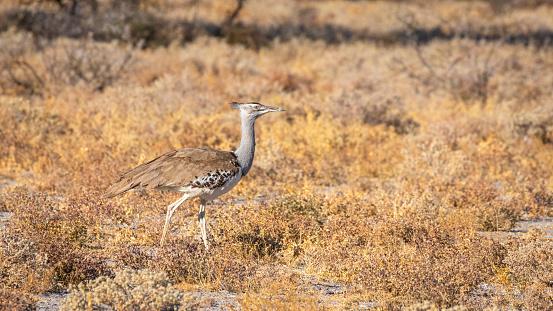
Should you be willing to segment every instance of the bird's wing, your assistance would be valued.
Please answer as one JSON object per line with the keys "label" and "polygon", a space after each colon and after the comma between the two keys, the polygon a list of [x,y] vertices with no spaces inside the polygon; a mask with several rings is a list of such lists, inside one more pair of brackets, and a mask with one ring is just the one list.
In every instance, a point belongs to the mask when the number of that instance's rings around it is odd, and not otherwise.
{"label": "bird's wing", "polygon": [[129,190],[138,188],[145,189],[172,189],[176,190],[185,186],[214,188],[223,184],[229,179],[237,174],[240,168],[236,157],[233,152],[222,151],[206,148],[186,148],[168,152],[121,175],[118,181],[113,184],[106,192],[105,197],[113,197]]}

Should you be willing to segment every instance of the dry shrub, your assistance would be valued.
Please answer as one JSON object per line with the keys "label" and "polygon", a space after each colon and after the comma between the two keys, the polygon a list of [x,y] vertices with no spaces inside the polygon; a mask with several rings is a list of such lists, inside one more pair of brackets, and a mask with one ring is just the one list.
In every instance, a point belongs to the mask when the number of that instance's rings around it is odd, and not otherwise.
{"label": "dry shrub", "polygon": [[260,269],[263,265],[281,260],[294,261],[303,254],[304,243],[308,243],[322,226],[323,217],[320,213],[323,206],[329,204],[320,198],[313,196],[300,196],[296,193],[288,195],[281,199],[273,201],[266,207],[249,206],[248,208],[235,210],[232,218],[225,214],[213,216],[212,225],[213,242],[209,252],[204,251],[200,239],[178,238],[170,242],[170,246],[164,248],[153,258],[149,264],[162,267],[168,274],[173,279],[190,283],[212,283],[224,289],[234,291],[247,291],[262,288],[266,286],[262,280],[266,279]]}
{"label": "dry shrub", "polygon": [[219,246],[212,244],[211,250],[208,254],[203,248],[203,244],[195,239],[193,242],[180,239],[176,239],[176,241],[172,241],[170,246],[160,251],[157,256],[148,265],[152,268],[161,269],[166,272],[172,279],[178,282],[185,282],[191,284],[212,284],[215,288],[219,288],[235,292],[245,291],[252,287],[252,279],[258,266],[256,262],[252,261],[252,257],[244,253],[241,248],[236,245],[231,245],[227,244]]}
{"label": "dry shrub", "polygon": [[[361,182],[368,177],[392,175],[394,169],[401,160],[401,154],[397,153],[392,156],[390,151],[399,149],[397,143],[399,138],[393,129],[382,126],[369,126],[360,122],[351,121],[345,124],[325,114],[318,114],[312,111],[308,111],[302,115],[292,116],[293,119],[288,122],[280,119],[271,125],[262,125],[265,129],[270,127],[271,133],[270,141],[261,141],[260,144],[269,144],[278,156],[273,163],[274,168],[285,165],[295,169],[301,167],[300,176],[306,176],[323,184],[336,184]],[[286,182],[285,176],[276,173],[274,177]],[[290,131],[297,134],[293,136],[289,135]],[[345,168],[342,163],[349,163]]]}
{"label": "dry shrub", "polygon": [[27,293],[13,290],[8,290],[0,288],[0,300],[2,303],[0,306],[0,310],[26,310],[24,311],[30,310],[34,310],[36,299],[32,296]]}
{"label": "dry shrub", "polygon": [[[257,260],[268,260],[278,258],[285,258],[292,262],[304,253],[304,244],[309,242],[317,232],[322,228],[325,217],[323,210],[329,203],[321,197],[311,194],[299,195],[303,192],[292,192],[268,203],[268,205],[256,211],[246,210],[239,217],[240,227],[233,227],[223,226],[227,231],[224,235],[231,238],[233,242],[238,244],[244,253]],[[255,220],[248,217],[250,213],[255,213]]]}
{"label": "dry shrub", "polygon": [[515,120],[515,129],[517,133],[524,137],[533,137],[538,139],[545,144],[553,144],[553,110],[552,106],[538,106],[538,107],[519,116]]}
{"label": "dry shrub", "polygon": [[467,40],[463,41],[455,41],[453,45],[427,48],[415,47],[415,53],[419,63],[415,69],[400,59],[395,59],[398,69],[408,75],[419,88],[426,92],[444,91],[452,96],[456,100],[469,103],[478,102],[482,104],[486,104],[492,92],[492,86],[491,82],[498,68],[503,60],[495,55],[496,49],[501,48],[496,45],[480,45]]}
{"label": "dry shrub", "polygon": [[18,237],[17,233],[3,232],[1,238],[0,261],[2,288],[3,291],[14,291],[18,289],[24,292],[39,292],[45,289],[51,288],[51,280],[46,280],[46,276],[50,274],[49,265],[47,255],[41,252],[34,241]]}
{"label": "dry shrub", "polygon": [[[404,149],[406,159],[397,170],[404,180],[397,185],[428,192],[447,209],[459,210],[468,209],[477,222],[480,230],[509,230],[515,221],[525,214],[539,213],[542,208],[537,206],[534,199],[536,191],[544,186],[549,173],[535,170],[543,160],[542,150],[537,145],[532,153],[521,143],[513,143],[511,139],[497,134],[484,121],[479,124],[457,119],[450,122],[434,124],[425,134],[413,139]],[[496,125],[495,129],[501,128],[501,125]]]}
{"label": "dry shrub", "polygon": [[[94,230],[92,215],[91,211],[97,211],[95,206],[86,206],[76,200],[67,200],[50,196],[45,193],[37,193],[24,188],[18,188],[2,196],[6,209],[15,215],[12,219],[4,238],[2,253],[10,262],[11,269],[20,269],[17,273],[7,275],[8,279],[13,278],[11,287],[19,287],[24,286],[33,291],[56,290],[107,273],[105,262],[102,257],[93,246],[97,234]],[[23,248],[16,248],[20,244],[27,245]]]}
{"label": "dry shrub", "polygon": [[[1,15],[0,29],[5,29],[11,27],[31,32],[37,37],[50,40],[58,38],[70,38],[83,39],[92,34],[96,40],[109,41],[116,40],[136,44],[142,41],[152,47],[167,45],[172,41],[179,41],[194,32],[190,31],[184,33],[179,24],[165,18],[160,14],[155,14],[155,10],[141,9],[136,1],[103,1],[99,2],[95,0],[55,1],[31,1],[17,5],[7,5],[7,9],[2,10]],[[48,5],[48,3],[67,3],[71,1],[71,5],[58,6]]]}
{"label": "dry shrub", "polygon": [[31,165],[37,161],[40,157],[45,156],[49,153],[47,145],[52,143],[59,138],[65,137],[73,132],[68,122],[55,113],[47,111],[42,107],[38,107],[34,105],[28,100],[11,97],[2,97],[0,100],[0,108],[4,113],[0,115],[0,120],[2,127],[0,130],[0,136],[3,142],[0,148],[0,154],[4,160],[12,159],[20,165],[25,167]]}
{"label": "dry shrub", "polygon": [[509,273],[509,286],[507,288],[508,295],[498,297],[501,304],[505,304],[511,307],[532,310],[545,310],[553,307],[553,241],[544,237],[544,233],[539,231],[531,231],[522,239],[512,241],[505,259],[506,268]]}
{"label": "dry shrub", "polygon": [[[414,133],[419,126],[417,122],[407,114],[404,103],[400,97],[392,97],[388,94],[355,91],[357,92],[346,92],[342,94],[335,99],[335,104],[331,106],[331,113],[342,119],[358,120],[369,125],[384,125],[394,129],[396,133],[403,134]],[[361,98],[366,98],[363,103],[358,100]]]}
{"label": "dry shrub", "polygon": [[170,282],[164,273],[145,270],[123,270],[116,273],[114,278],[100,277],[85,284],[80,284],[76,287],[72,288],[67,298],[66,297],[60,310],[86,310],[100,308],[104,309],[109,308],[120,310],[151,309],[164,310],[177,310],[183,298],[183,294],[179,291],[171,286]]}
{"label": "dry shrub", "polygon": [[517,219],[519,219],[522,212],[521,208],[519,207],[520,201],[508,198],[507,200],[502,193],[494,186],[490,184],[482,182],[467,187],[460,190],[458,195],[453,196],[452,201],[452,205],[462,208],[466,208],[472,211],[477,220],[478,228],[483,231],[507,231],[513,227]]}
{"label": "dry shrub", "polygon": [[42,72],[37,67],[37,60],[32,58],[32,54],[38,47],[38,40],[35,40],[31,34],[26,32],[18,32],[12,29],[0,34],[0,92],[3,94],[21,94],[30,95],[41,94],[44,89],[44,78]]}
{"label": "dry shrub", "polygon": [[[59,92],[62,87],[78,85],[83,88],[100,91],[118,81],[127,71],[132,59],[133,53],[132,48],[121,49],[117,42],[107,43],[97,43],[91,38],[79,40],[60,39],[51,44],[47,44],[27,33],[10,30],[0,36],[0,75],[1,79],[0,90],[5,94],[42,95],[48,93]],[[41,56],[37,58],[37,51]]]}
{"label": "dry shrub", "polygon": [[461,303],[467,299],[472,288],[478,284],[487,280],[494,275],[494,267],[501,264],[502,249],[498,244],[482,239],[472,231],[465,229],[454,229],[427,215],[418,213],[395,218],[390,217],[374,219],[363,228],[346,218],[339,218],[328,224],[318,247],[308,252],[310,269],[326,275],[333,275],[352,284],[369,288],[374,292],[383,294],[380,299],[386,300],[385,293],[403,302],[422,300],[431,300],[441,305],[453,305]]}
{"label": "dry shrub", "polygon": [[417,46],[405,57],[394,57],[394,61],[390,63],[391,69],[400,72],[410,79],[415,91],[431,95],[448,96],[455,100],[469,104],[478,103],[483,105],[493,103],[512,106],[523,110],[529,106],[528,102],[540,101],[542,97],[547,96],[553,76],[546,70],[553,65],[550,60],[549,51],[539,51],[525,50],[502,42],[494,43],[476,42],[469,40],[456,40],[446,43],[433,43],[426,46]]}
{"label": "dry shrub", "polygon": [[78,41],[64,40],[60,39],[51,47],[44,52],[43,59],[48,75],[49,82],[53,85],[80,85],[88,87],[94,90],[102,90],[120,79],[125,72],[132,58],[132,50],[128,47],[124,49],[119,48],[117,42],[107,43],[98,43],[93,41],[91,37],[84,40]]}

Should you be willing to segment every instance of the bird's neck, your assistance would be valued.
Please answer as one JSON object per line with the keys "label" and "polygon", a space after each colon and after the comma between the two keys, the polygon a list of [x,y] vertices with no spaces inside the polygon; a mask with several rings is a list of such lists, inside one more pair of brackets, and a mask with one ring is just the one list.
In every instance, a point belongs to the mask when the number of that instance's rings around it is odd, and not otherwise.
{"label": "bird's neck", "polygon": [[255,151],[255,117],[250,116],[243,113],[241,113],[241,140],[240,145],[235,152],[239,164],[240,164],[242,171],[242,175],[245,176],[249,171],[252,165]]}

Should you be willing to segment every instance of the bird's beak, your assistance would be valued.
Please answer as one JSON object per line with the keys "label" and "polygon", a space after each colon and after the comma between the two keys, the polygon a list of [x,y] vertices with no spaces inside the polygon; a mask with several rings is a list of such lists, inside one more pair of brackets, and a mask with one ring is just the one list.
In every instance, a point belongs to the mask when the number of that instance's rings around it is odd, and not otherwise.
{"label": "bird's beak", "polygon": [[237,102],[231,102],[230,105],[232,109],[238,109],[239,111],[240,107],[240,104]]}
{"label": "bird's beak", "polygon": [[286,110],[282,108],[276,107],[267,106],[268,109],[266,110],[269,112],[282,112],[286,111]]}

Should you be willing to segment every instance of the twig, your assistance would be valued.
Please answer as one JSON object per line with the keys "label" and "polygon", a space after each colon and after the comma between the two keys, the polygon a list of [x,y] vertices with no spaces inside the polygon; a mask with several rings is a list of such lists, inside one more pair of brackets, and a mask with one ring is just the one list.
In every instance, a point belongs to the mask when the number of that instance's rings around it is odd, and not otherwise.
{"label": "twig", "polygon": [[243,6],[246,0],[237,0],[237,5],[230,15],[227,18],[223,24],[223,28],[230,26],[234,21],[239,14],[240,12],[243,8]]}
{"label": "twig", "polygon": [[421,63],[434,77],[438,77],[438,75],[434,69],[427,61],[422,54],[422,52],[419,45],[415,45],[414,49],[415,47],[416,54],[418,58]]}

